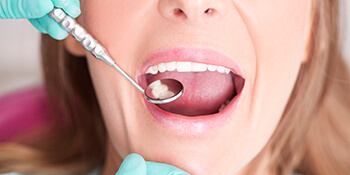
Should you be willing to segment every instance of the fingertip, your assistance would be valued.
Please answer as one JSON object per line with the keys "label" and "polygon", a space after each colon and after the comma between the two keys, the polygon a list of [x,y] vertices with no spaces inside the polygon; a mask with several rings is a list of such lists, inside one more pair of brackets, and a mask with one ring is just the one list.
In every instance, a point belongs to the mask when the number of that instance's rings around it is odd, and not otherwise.
{"label": "fingertip", "polygon": [[70,14],[68,15],[74,18],[77,18],[81,13],[81,12],[80,8],[71,8],[68,10],[64,10],[69,12],[66,13]]}
{"label": "fingertip", "polygon": [[147,174],[164,174],[181,175],[190,175],[190,174],[181,169],[171,165],[162,163],[154,162],[150,161],[146,161],[147,169]]}
{"label": "fingertip", "polygon": [[147,170],[146,164],[144,158],[138,154],[132,153],[127,156],[122,163],[116,175],[120,175],[142,174],[146,174]]}
{"label": "fingertip", "polygon": [[74,18],[77,18],[81,13],[80,4],[79,0],[71,0],[70,5],[65,8],[64,7],[64,11],[68,13],[68,15],[69,15]]}
{"label": "fingertip", "polygon": [[51,37],[57,40],[61,40],[65,39],[68,35],[68,33],[52,18],[48,15],[46,15],[43,17],[36,20],[39,22],[39,23],[47,32]]}
{"label": "fingertip", "polygon": [[134,153],[129,154],[124,160],[125,162],[125,160],[128,161],[139,161],[137,162],[141,161],[145,161],[143,157],[141,155]]}
{"label": "fingertip", "polygon": [[26,18],[39,18],[44,16],[50,12],[54,7],[54,4],[50,1],[52,0],[33,0],[29,1],[22,1],[23,5],[22,3],[23,10],[26,14]]}
{"label": "fingertip", "polygon": [[81,13],[81,9],[80,8],[76,8],[76,10],[72,13],[74,14],[72,14],[74,18],[77,18]]}
{"label": "fingertip", "polygon": [[50,32],[52,33],[48,32],[48,33],[51,37],[57,40],[63,40],[68,37],[68,33],[62,29],[60,30],[59,30],[55,32]]}
{"label": "fingertip", "polygon": [[72,0],[52,0],[52,1],[54,5],[55,6],[60,8],[64,8],[70,5],[70,1]]}
{"label": "fingertip", "polygon": [[44,14],[48,14],[49,12],[53,10],[54,6],[54,4],[50,1],[46,0],[44,1],[40,1],[42,2],[38,4],[40,4],[38,8],[40,8]]}

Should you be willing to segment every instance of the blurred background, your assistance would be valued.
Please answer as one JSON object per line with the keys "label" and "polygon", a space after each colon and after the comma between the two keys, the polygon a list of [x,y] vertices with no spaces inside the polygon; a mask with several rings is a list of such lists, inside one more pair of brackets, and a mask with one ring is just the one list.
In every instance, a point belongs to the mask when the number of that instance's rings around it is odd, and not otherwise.
{"label": "blurred background", "polygon": [[[38,85],[42,83],[39,47],[40,41],[40,33],[26,20],[0,20],[0,96],[15,91]],[[350,11],[350,0],[344,0],[342,6],[341,12],[342,20],[341,27],[342,31],[342,40],[344,52],[350,66]]]}

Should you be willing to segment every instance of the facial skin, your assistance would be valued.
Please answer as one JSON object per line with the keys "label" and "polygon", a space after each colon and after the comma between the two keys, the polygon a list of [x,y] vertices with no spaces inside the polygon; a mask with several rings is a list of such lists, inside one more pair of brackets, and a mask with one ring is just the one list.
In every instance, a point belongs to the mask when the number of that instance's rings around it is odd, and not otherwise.
{"label": "facial skin", "polygon": [[[198,48],[207,48],[232,57],[242,70],[245,80],[245,85],[240,102],[229,120],[221,127],[195,135],[190,135],[175,133],[154,122],[142,96],[126,79],[104,63],[95,59],[87,53],[89,67],[108,133],[110,145],[103,173],[117,171],[118,166],[126,155],[133,153],[141,154],[148,161],[153,161],[165,163],[176,166],[192,174],[238,174],[242,172],[264,147],[275,130],[280,120],[293,88],[301,65],[306,59],[306,48],[310,30],[311,1],[301,0],[157,0],[100,0],[98,1],[82,1],[82,23],[90,33],[98,39],[107,49],[118,65],[136,80],[140,67],[150,53],[163,48],[181,47]],[[174,14],[174,9],[180,9],[184,12],[180,15]],[[214,9],[213,13],[207,14],[203,12],[209,8]]]}

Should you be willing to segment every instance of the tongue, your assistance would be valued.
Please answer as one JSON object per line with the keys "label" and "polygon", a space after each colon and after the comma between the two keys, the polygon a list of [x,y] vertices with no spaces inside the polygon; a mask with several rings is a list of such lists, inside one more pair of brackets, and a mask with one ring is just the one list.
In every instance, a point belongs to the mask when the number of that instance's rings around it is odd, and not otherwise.
{"label": "tongue", "polygon": [[216,72],[181,72],[173,71],[171,72],[158,73],[157,75],[146,75],[146,78],[149,84],[150,83],[156,80],[168,78],[179,80],[183,84],[184,88],[184,94],[178,99],[173,102],[165,104],[157,105],[164,110],[173,113],[189,116],[207,115],[217,113],[222,104],[224,104],[227,100],[231,100],[235,94],[233,79],[233,73],[228,74]]}

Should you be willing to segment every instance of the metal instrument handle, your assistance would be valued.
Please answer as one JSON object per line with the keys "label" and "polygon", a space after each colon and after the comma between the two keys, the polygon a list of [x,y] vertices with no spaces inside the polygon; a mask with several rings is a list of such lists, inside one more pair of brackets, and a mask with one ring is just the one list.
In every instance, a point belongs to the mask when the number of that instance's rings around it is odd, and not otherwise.
{"label": "metal instrument handle", "polygon": [[96,58],[106,63],[110,66],[111,66],[124,76],[128,81],[138,89],[141,93],[145,92],[143,88],[137,83],[125,72],[116,64],[110,56],[105,48],[95,39],[80,25],[72,18],[65,13],[62,9],[58,8],[54,8],[49,14],[53,19],[59,23],[61,27],[65,30],[87,50]]}

